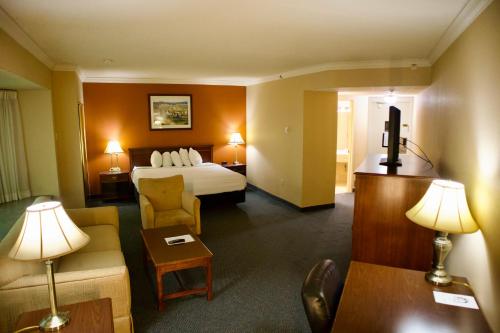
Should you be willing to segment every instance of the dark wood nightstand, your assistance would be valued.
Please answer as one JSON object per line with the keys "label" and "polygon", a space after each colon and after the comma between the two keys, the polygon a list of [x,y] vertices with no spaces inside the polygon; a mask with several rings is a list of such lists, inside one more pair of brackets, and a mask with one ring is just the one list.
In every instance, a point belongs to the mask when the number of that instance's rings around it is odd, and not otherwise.
{"label": "dark wood nightstand", "polygon": [[[97,333],[110,333],[114,332],[112,309],[111,299],[109,298],[95,300],[57,307],[59,311],[70,311],[70,321],[68,325],[60,330],[61,332],[70,333],[92,332]],[[38,325],[39,321],[46,315],[50,313],[50,308],[24,313],[19,317],[15,330],[30,326]]]}
{"label": "dark wood nightstand", "polygon": [[224,167],[233,171],[241,174],[245,176],[246,176],[246,164],[240,163],[238,164],[229,164],[221,165]]}
{"label": "dark wood nightstand", "polygon": [[101,195],[103,200],[125,200],[130,199],[131,195],[131,185],[129,171],[113,172],[105,171],[107,172],[99,172],[100,179]]}

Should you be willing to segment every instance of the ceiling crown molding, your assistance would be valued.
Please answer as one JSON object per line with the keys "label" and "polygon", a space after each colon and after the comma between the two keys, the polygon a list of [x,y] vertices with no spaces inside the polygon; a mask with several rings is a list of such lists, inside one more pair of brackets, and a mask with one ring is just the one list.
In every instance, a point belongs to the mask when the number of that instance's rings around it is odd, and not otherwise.
{"label": "ceiling crown molding", "polygon": [[430,63],[433,64],[449,47],[474,21],[494,0],[469,0],[452,22],[428,56]]}
{"label": "ceiling crown molding", "polygon": [[17,23],[1,6],[0,8],[0,28],[6,32],[10,36],[18,43],[35,57],[44,64],[50,69],[52,69],[54,65],[54,62],[31,38]]}
{"label": "ceiling crown molding", "polygon": [[97,73],[86,75],[83,71],[80,76],[82,82],[93,83],[132,83],[155,84],[190,84],[213,85],[242,86],[246,86],[255,82],[253,79],[227,79],[207,78],[179,79],[163,77],[149,77],[105,76],[96,76]]}
{"label": "ceiling crown molding", "polygon": [[430,62],[425,59],[403,59],[401,60],[385,60],[363,61],[352,61],[336,62],[306,67],[269,76],[254,80],[251,84],[257,84],[287,78],[333,70],[343,70],[366,69],[397,68],[403,68],[415,66],[420,67],[430,67]]}

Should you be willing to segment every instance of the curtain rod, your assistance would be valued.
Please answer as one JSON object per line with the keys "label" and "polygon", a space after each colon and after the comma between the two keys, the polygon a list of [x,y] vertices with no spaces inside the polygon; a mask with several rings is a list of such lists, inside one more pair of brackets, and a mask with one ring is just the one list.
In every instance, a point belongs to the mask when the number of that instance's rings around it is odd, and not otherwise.
{"label": "curtain rod", "polygon": [[0,91],[12,91],[17,92],[17,90],[13,89],[8,89],[0,88]]}

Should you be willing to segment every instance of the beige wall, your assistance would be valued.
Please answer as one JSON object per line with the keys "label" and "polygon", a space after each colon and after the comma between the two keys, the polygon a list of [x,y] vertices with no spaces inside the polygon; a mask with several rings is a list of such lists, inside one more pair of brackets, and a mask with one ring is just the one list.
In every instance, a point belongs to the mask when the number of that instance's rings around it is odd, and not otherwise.
{"label": "beige wall", "polygon": [[22,119],[25,145],[31,191],[33,196],[46,195],[59,195],[59,187],[57,171],[52,109],[51,92],[48,90],[26,90],[18,92],[18,97]]}
{"label": "beige wall", "polygon": [[500,3],[496,0],[479,17],[455,42],[433,66],[433,85],[417,97],[417,141],[422,143],[424,150],[428,151],[432,160],[438,162],[441,176],[465,183],[469,205],[473,214],[481,228],[479,232],[469,235],[457,235],[453,237],[454,247],[448,259],[449,271],[455,275],[466,276],[471,283],[480,304],[493,330],[500,333],[500,241],[500,148],[500,98],[498,81],[500,83]]}
{"label": "beige wall", "polygon": [[69,71],[54,71],[52,75],[52,98],[54,118],[54,125],[56,144],[58,176],[59,180],[60,193],[64,206],[67,208],[85,207],[83,181],[83,175],[80,151],[78,104],[81,100],[81,83],[76,73]]}
{"label": "beige wall", "polygon": [[50,89],[51,85],[51,70],[48,68],[25,49],[21,46],[2,30],[0,28],[0,69],[13,73],[26,79],[42,87]]}
{"label": "beige wall", "polygon": [[336,167],[336,157],[337,137],[336,133],[337,125],[337,92],[332,92],[307,91],[304,93],[303,136],[303,157],[302,198],[301,207],[307,207],[334,203]]}
{"label": "beige wall", "polygon": [[[304,92],[308,90],[318,90],[345,87],[380,87],[430,85],[431,75],[430,68],[420,68],[414,71],[407,68],[386,69],[335,70],[263,83],[247,87],[247,176],[250,183],[298,206],[303,206],[303,202],[307,202],[309,198],[303,198],[303,146]],[[333,127],[331,135],[336,136],[336,128]],[[316,173],[317,177],[325,177],[320,173]],[[288,134],[283,130],[288,126]],[[317,157],[320,164],[321,157]]]}

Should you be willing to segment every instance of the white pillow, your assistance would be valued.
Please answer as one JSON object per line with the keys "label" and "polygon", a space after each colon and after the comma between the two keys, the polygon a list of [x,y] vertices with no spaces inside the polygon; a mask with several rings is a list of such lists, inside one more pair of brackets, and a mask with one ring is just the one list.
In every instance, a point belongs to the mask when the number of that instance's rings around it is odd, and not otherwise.
{"label": "white pillow", "polygon": [[189,150],[189,159],[193,166],[198,166],[202,164],[203,162],[202,157],[198,151],[191,148]]}
{"label": "white pillow", "polygon": [[191,165],[191,163],[189,159],[188,150],[186,149],[181,148],[179,151],[180,157],[182,161],[182,163],[186,166],[190,167]]}
{"label": "white pillow", "polygon": [[171,167],[173,165],[171,157],[170,152],[164,152],[162,156],[163,157],[163,161],[162,166],[165,167]]}
{"label": "white pillow", "polygon": [[182,167],[183,165],[181,158],[178,152],[176,151],[172,151],[170,154],[173,164],[177,167]]}
{"label": "white pillow", "polygon": [[162,161],[163,163],[162,156],[159,151],[156,150],[151,154],[150,161],[153,168],[158,168],[162,166]]}

